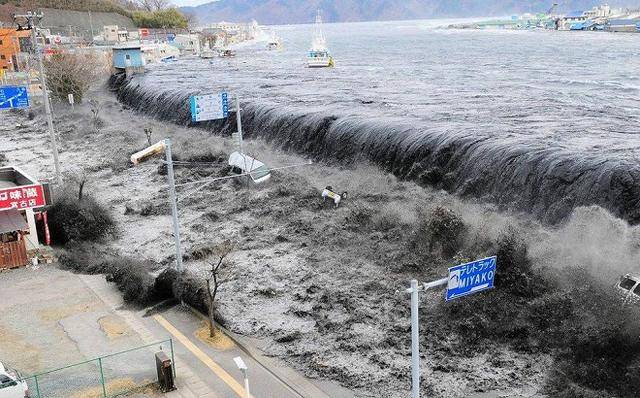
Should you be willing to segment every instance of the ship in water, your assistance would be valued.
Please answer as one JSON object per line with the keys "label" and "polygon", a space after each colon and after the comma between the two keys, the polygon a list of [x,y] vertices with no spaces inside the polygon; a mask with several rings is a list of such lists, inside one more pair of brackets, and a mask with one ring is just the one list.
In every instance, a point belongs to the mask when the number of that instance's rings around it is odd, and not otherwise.
{"label": "ship in water", "polygon": [[219,36],[216,40],[214,47],[215,50],[217,51],[218,57],[226,58],[231,57],[235,57],[236,54],[235,51],[231,50],[228,45],[228,40],[225,35],[225,37],[223,37]]}
{"label": "ship in water", "polygon": [[309,68],[322,67],[334,67],[334,61],[328,50],[325,37],[322,28],[322,20],[320,10],[318,10],[315,24],[313,41],[307,57],[307,63]]}
{"label": "ship in water", "polygon": [[278,50],[282,49],[282,42],[280,38],[276,35],[274,31],[272,31],[269,39],[267,43],[267,49],[270,50]]}

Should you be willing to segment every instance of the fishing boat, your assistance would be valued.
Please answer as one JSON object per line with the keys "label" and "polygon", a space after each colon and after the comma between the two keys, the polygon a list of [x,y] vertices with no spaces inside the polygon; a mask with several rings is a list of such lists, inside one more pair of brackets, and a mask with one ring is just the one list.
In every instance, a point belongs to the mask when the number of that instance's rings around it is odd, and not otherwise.
{"label": "fishing boat", "polygon": [[271,35],[271,36],[267,44],[267,49],[270,50],[278,50],[282,48],[282,45],[281,40],[272,30]]}
{"label": "fishing boat", "polygon": [[214,48],[216,49],[218,57],[226,58],[230,57],[234,57],[236,56],[236,52],[232,50],[228,47],[228,41],[226,37],[218,37],[215,43]]}
{"label": "fishing boat", "polygon": [[326,44],[326,39],[322,30],[322,20],[320,11],[319,9],[316,18],[316,19],[312,44],[307,57],[307,63],[309,68],[328,67],[334,67],[334,62],[333,58],[330,54]]}
{"label": "fishing boat", "polygon": [[216,56],[216,52],[211,49],[208,44],[205,44],[205,45],[200,54],[200,57],[204,59],[210,59],[215,57]]}

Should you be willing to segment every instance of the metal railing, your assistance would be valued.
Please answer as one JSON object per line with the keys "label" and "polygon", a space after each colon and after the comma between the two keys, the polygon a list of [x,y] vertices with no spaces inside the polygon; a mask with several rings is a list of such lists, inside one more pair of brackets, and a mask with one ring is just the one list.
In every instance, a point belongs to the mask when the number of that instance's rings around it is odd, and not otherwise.
{"label": "metal railing", "polygon": [[138,391],[142,391],[157,382],[157,373],[154,353],[160,350],[164,350],[167,345],[173,365],[174,379],[175,372],[174,347],[172,339],[165,340],[115,353],[25,377],[20,379],[28,384],[31,398],[108,398],[121,396]]}

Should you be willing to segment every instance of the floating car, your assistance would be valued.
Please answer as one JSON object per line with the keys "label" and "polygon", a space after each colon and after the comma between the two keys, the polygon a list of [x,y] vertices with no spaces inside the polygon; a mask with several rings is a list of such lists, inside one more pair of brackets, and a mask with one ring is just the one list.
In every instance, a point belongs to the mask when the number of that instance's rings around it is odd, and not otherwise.
{"label": "floating car", "polygon": [[26,382],[22,378],[22,376],[19,372],[4,365],[0,361],[0,398],[26,398],[30,397],[28,386]]}
{"label": "floating car", "polygon": [[640,304],[640,275],[634,274],[625,274],[616,285],[616,287],[626,302],[632,302]]}
{"label": "floating car", "polygon": [[230,156],[229,161],[229,165],[237,172],[241,174],[249,174],[254,183],[258,184],[269,180],[271,176],[269,168],[263,163],[245,154],[238,152],[233,152]]}

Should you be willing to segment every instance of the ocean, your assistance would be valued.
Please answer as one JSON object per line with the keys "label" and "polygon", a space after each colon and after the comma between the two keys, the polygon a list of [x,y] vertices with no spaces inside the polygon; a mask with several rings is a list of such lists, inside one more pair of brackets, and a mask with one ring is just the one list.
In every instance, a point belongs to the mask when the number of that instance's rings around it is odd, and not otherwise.
{"label": "ocean", "polygon": [[[242,100],[244,126],[248,136],[261,136],[279,146],[330,162],[369,161],[396,175],[467,197],[489,201],[503,207],[528,212],[548,223],[562,222],[577,206],[598,205],[633,223],[640,221],[638,201],[640,197],[640,35],[593,32],[581,32],[439,29],[454,21],[420,21],[327,24],[323,26],[336,68],[306,69],[305,57],[312,39],[313,25],[278,26],[273,28],[283,40],[284,50],[268,52],[264,42],[239,45],[236,58],[215,59],[183,58],[174,63],[147,65],[147,73],[118,81],[120,100],[141,111],[181,123],[189,123],[187,96],[226,91]],[[232,118],[227,124],[211,123],[203,125],[217,134],[229,134],[236,127]]]}

